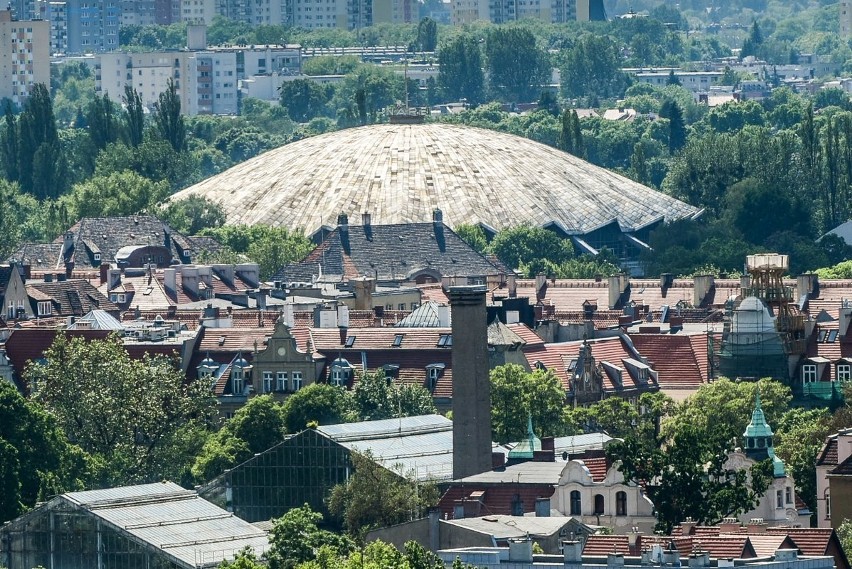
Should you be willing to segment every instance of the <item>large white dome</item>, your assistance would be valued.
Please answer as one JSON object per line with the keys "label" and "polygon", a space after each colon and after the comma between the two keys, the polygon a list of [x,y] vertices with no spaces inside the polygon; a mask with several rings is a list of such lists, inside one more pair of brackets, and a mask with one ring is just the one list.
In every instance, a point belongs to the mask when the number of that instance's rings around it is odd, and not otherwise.
{"label": "large white dome", "polygon": [[349,213],[350,223],[358,223],[360,213],[370,212],[374,225],[431,221],[433,209],[442,209],[446,224],[479,223],[496,230],[524,223],[559,228],[567,235],[583,235],[616,222],[621,233],[638,231],[664,219],[670,220],[697,215],[696,209],[680,201],[566,153],[528,139],[484,129],[438,123],[421,124],[381,124],[343,130],[298,141],[267,152],[182,191],[175,195],[174,200],[198,194],[223,205],[229,224],[266,224],[300,229],[310,234],[324,225],[333,225],[339,213]]}

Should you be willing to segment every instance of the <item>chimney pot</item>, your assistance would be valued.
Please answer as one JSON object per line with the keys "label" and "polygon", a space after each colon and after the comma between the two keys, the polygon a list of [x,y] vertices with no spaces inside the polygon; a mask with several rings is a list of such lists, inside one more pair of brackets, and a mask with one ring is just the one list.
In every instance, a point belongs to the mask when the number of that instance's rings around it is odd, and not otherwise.
{"label": "chimney pot", "polygon": [[436,207],[433,211],[433,223],[443,223],[443,217],[442,210]]}
{"label": "chimney pot", "polygon": [[366,227],[370,226],[371,224],[371,214],[367,212],[363,212],[365,213],[362,213],[362,225]]}

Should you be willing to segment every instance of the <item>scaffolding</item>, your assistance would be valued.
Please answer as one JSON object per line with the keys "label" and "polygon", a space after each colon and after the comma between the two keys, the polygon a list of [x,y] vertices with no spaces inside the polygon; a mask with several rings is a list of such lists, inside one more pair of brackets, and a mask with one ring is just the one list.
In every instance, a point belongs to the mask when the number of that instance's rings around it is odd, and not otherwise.
{"label": "scaffolding", "polygon": [[743,286],[740,297],[727,301],[725,309],[725,317],[721,336],[708,334],[708,351],[712,377],[747,378],[757,379],[767,377],[790,382],[790,359],[797,359],[806,350],[805,317],[794,302],[793,287],[783,285],[783,277],[788,269],[788,255],[769,254],[748,255],[746,266],[749,275],[748,286]]}

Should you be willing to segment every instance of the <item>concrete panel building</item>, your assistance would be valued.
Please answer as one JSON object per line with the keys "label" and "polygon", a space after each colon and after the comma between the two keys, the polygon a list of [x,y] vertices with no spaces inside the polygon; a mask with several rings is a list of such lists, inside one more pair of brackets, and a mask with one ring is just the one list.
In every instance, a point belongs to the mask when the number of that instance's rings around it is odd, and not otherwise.
{"label": "concrete panel building", "polygon": [[93,1],[77,0],[67,0],[68,53],[91,53],[117,50],[119,46],[119,38],[118,33],[121,22],[121,8],[117,0],[97,0]]}
{"label": "concrete panel building", "polygon": [[0,11],[0,98],[8,98],[19,106],[23,105],[36,83],[43,83],[49,87],[50,83],[50,25],[47,21],[18,20],[14,18],[12,10],[8,9]]}

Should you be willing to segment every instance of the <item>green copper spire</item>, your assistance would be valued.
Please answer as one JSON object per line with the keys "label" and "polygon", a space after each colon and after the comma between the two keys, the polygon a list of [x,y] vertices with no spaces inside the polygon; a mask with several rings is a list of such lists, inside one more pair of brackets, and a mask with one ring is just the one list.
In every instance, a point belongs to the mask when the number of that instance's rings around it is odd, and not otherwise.
{"label": "green copper spire", "polygon": [[509,459],[513,459],[523,458],[530,459],[534,457],[534,451],[541,451],[541,440],[535,435],[532,422],[531,414],[528,414],[528,427],[527,436],[523,439],[512,449],[508,455]]}
{"label": "green copper spire", "polygon": [[750,422],[743,433],[743,444],[746,455],[756,460],[772,459],[774,477],[785,477],[785,467],[783,462],[775,455],[773,441],[773,431],[767,422],[762,409],[759,388],[755,394],[755,405]]}
{"label": "green copper spire", "polygon": [[747,427],[743,435],[746,439],[760,437],[766,438],[767,437],[771,439],[774,433],[766,421],[764,413],[761,406],[760,392],[756,389],[755,402],[755,406],[752,415],[751,421]]}

